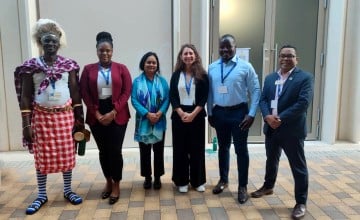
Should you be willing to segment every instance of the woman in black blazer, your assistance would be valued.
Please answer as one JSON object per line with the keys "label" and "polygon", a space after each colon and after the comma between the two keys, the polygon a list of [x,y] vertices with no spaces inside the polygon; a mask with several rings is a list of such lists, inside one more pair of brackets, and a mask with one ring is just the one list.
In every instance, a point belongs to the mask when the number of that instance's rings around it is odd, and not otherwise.
{"label": "woman in black blazer", "polygon": [[202,65],[200,57],[194,45],[190,44],[186,44],[182,46],[177,58],[177,62],[175,66],[175,70],[171,78],[170,85],[170,100],[173,110],[171,117],[172,121],[173,149],[173,172],[172,179],[179,191],[184,193],[188,191],[188,183],[198,191],[205,192],[206,175],[205,166],[205,121],[206,113],[204,107],[207,101],[209,84],[207,74]]}

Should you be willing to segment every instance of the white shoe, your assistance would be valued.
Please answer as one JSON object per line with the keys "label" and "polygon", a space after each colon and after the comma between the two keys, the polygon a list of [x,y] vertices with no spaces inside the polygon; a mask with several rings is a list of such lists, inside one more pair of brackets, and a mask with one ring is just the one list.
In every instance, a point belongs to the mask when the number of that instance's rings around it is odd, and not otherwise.
{"label": "white shoe", "polygon": [[199,186],[196,188],[196,191],[200,192],[204,192],[205,190],[205,184],[203,184]]}
{"label": "white shoe", "polygon": [[184,185],[186,186],[180,186],[179,185],[178,190],[180,193],[184,193],[188,192],[188,185]]}

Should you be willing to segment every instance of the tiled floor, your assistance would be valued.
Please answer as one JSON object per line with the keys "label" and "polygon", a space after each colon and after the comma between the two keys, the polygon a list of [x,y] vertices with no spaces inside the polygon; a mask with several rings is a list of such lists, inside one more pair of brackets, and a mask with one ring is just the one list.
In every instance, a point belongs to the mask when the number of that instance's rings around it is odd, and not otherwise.
{"label": "tiled floor", "polygon": [[[73,189],[84,198],[84,202],[78,206],[74,206],[65,201],[62,195],[63,183],[62,174],[52,174],[48,176],[48,182],[47,186],[49,201],[39,212],[32,216],[25,216],[25,208],[36,198],[37,192],[35,173],[32,158],[27,152],[20,152],[0,153],[1,168],[0,191],[0,219],[132,219],[160,219],[164,220],[215,219],[289,219],[291,211],[294,205],[293,186],[293,180],[285,155],[282,156],[277,183],[273,195],[257,199],[250,199],[245,205],[240,205],[237,201],[237,176],[235,155],[231,156],[230,185],[221,195],[213,195],[211,190],[218,180],[217,155],[209,150],[206,155],[207,179],[207,187],[205,193],[200,193],[192,189],[186,194],[178,193],[171,181],[172,157],[172,149],[167,146],[165,156],[166,174],[162,177],[163,187],[158,191],[152,189],[145,191],[142,187],[143,179],[139,173],[139,154],[137,149],[127,149],[123,150],[124,158],[124,164],[123,179],[121,183],[121,195],[118,203],[112,206],[99,198],[104,184],[104,180],[97,157],[97,149],[87,150],[86,155],[78,158],[76,167],[73,173]],[[310,182],[309,197],[307,206],[308,211],[304,219],[360,219],[360,146],[352,144],[339,144],[331,146],[318,142],[306,142],[306,149],[307,160],[310,174]],[[249,182],[248,188],[250,192],[261,186],[263,181],[265,158],[263,145],[249,145],[250,157]]]}

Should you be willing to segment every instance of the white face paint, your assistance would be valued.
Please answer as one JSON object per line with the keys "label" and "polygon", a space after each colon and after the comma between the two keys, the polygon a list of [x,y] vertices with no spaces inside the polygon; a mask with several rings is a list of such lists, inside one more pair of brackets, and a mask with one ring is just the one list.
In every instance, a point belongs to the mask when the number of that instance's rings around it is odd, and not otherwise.
{"label": "white face paint", "polygon": [[42,35],[40,39],[41,44],[44,45],[44,44],[49,42],[46,42],[50,40],[54,41],[57,41],[59,44],[59,37],[56,35],[51,33],[47,33],[43,35]]}
{"label": "white face paint", "polygon": [[59,37],[51,33],[50,33],[42,36],[40,40],[41,40],[41,44],[45,54],[51,55],[52,54],[56,54],[58,50],[60,47]]}

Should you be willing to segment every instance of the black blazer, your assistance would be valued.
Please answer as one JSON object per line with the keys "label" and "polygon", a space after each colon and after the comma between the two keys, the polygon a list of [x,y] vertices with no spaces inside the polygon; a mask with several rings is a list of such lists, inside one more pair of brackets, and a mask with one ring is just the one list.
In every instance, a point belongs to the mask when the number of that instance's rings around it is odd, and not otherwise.
{"label": "black blazer", "polygon": [[[202,80],[198,80],[195,82],[196,86],[195,93],[195,106],[193,106],[192,111],[196,106],[200,106],[203,107],[202,111],[195,117],[206,117],[206,112],[204,107],[207,101],[209,89],[209,84],[208,75],[204,73],[204,76]],[[184,110],[184,106],[180,105],[180,99],[178,89],[178,85],[181,72],[179,71],[178,71],[173,73],[170,82],[170,102],[172,106],[173,110],[180,107]],[[178,116],[178,114],[174,111],[173,111],[171,116],[172,120],[173,118]]]}
{"label": "black blazer", "polygon": [[[307,134],[306,119],[307,109],[311,102],[313,95],[313,78],[312,74],[303,71],[296,67],[289,76],[284,85],[278,101],[278,115],[280,118],[282,123],[276,130],[281,136],[286,137],[290,136],[298,138],[305,138]],[[275,82],[279,77],[277,73],[273,72],[265,78],[263,89],[259,103],[263,118],[264,118],[268,115],[272,114],[271,102],[275,97],[276,86]],[[264,129],[263,129],[265,136],[271,128],[265,121]]]}

